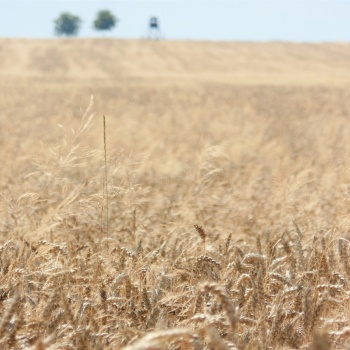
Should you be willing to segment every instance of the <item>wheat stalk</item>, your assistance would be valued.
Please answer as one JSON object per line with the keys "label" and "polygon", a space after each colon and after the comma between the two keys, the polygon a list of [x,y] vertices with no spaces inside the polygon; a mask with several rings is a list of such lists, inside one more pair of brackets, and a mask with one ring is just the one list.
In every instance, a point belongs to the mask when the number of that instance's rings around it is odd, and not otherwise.
{"label": "wheat stalk", "polygon": [[109,204],[108,183],[108,177],[107,156],[107,150],[106,129],[106,119],[104,114],[103,116],[103,130],[104,150],[104,188],[106,212],[105,213],[106,218],[105,219],[105,226],[106,236],[108,237],[109,214]]}

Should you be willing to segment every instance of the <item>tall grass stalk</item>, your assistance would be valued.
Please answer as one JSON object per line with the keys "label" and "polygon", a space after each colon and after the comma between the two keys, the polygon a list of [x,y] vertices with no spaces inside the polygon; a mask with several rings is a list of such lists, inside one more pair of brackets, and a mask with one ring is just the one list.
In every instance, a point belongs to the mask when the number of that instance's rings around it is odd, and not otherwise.
{"label": "tall grass stalk", "polygon": [[108,237],[108,232],[109,212],[109,205],[108,186],[108,177],[107,158],[107,152],[106,133],[106,119],[104,114],[103,119],[103,124],[104,144],[104,159],[105,163],[104,184],[105,204],[106,215],[105,216],[105,222],[106,234]]}

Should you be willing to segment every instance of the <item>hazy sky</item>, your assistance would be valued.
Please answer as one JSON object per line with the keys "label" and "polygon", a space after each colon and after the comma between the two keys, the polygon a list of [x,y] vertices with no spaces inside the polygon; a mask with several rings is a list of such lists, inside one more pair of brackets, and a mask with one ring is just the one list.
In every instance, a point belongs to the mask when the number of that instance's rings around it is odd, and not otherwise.
{"label": "hazy sky", "polygon": [[275,40],[292,41],[342,41],[350,42],[350,0],[228,0],[224,1],[218,0],[207,1],[203,0],[163,0],[159,1],[137,0],[117,1],[89,0],[0,0],[0,37],[53,37],[53,20],[62,12],[67,11],[79,16],[84,21],[79,36],[84,37],[93,37],[102,35],[92,30],[92,22],[98,10],[103,9],[109,9],[120,19],[117,28],[107,35],[122,38],[139,38],[146,37],[148,21],[150,16],[158,16],[163,37],[167,39],[267,41]]}

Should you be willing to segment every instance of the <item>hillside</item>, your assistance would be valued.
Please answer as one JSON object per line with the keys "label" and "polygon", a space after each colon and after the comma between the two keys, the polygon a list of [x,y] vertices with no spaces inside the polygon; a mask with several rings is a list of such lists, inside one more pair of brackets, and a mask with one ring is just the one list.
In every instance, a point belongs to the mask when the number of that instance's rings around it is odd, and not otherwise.
{"label": "hillside", "polygon": [[264,84],[283,85],[350,84],[350,44],[309,44],[277,43],[181,42],[134,40],[86,39],[31,40],[19,39],[0,39],[0,74],[1,80],[8,78],[65,79],[86,80],[143,79],[152,79],[174,81],[218,82],[228,84]]}

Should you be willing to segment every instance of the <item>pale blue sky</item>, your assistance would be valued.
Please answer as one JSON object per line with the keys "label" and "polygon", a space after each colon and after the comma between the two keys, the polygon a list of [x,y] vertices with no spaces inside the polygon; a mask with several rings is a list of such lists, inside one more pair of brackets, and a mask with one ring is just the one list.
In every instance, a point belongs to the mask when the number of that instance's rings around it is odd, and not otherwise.
{"label": "pale blue sky", "polygon": [[186,0],[181,1],[175,0],[150,1],[146,0],[109,1],[97,0],[0,0],[0,37],[53,37],[53,20],[62,12],[67,11],[79,16],[84,21],[79,36],[84,37],[94,37],[102,35],[92,30],[92,22],[98,10],[103,9],[109,9],[120,19],[117,28],[107,35],[120,38],[141,38],[147,36],[147,26],[149,17],[155,16],[159,17],[162,33],[165,39],[265,41],[335,41],[350,42],[350,0],[228,0],[224,1]]}

